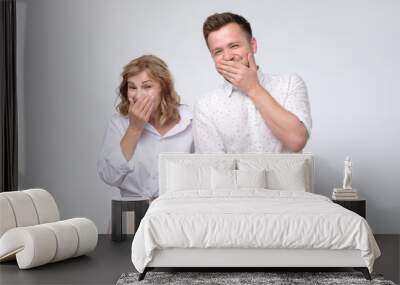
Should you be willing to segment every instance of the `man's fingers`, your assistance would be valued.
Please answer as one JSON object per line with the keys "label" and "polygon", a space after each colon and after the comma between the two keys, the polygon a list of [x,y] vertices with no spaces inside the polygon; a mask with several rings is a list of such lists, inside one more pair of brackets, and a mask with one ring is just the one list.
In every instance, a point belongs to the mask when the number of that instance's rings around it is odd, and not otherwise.
{"label": "man's fingers", "polygon": [[221,75],[226,76],[224,75],[228,75],[232,77],[235,77],[237,74],[223,70],[219,69],[218,71]]}
{"label": "man's fingers", "polygon": [[239,62],[231,61],[227,61],[223,60],[219,62],[218,65],[224,66],[236,69],[241,69],[243,65]]}
{"label": "man's fingers", "polygon": [[234,78],[228,76],[224,76],[224,78],[232,84],[236,86],[236,82],[235,82]]}
{"label": "man's fingers", "polygon": [[231,66],[224,65],[220,64],[222,65],[217,65],[217,69],[220,70],[224,70],[222,71],[228,72],[234,74],[238,74],[239,72],[240,71],[236,68],[231,67]]}
{"label": "man's fingers", "polygon": [[236,76],[236,73],[230,72],[224,69],[218,68],[220,69],[217,69],[220,74],[232,76],[232,77]]}
{"label": "man's fingers", "polygon": [[229,82],[234,83],[236,82],[236,79],[232,74],[222,71],[220,73],[223,77],[229,81]]}

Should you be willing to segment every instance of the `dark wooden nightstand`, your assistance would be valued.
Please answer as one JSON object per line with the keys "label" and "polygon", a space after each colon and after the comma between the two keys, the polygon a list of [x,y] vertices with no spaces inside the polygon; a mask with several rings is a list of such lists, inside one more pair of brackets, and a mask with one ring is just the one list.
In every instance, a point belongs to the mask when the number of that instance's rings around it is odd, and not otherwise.
{"label": "dark wooden nightstand", "polygon": [[366,218],[366,201],[365,199],[347,200],[337,200],[333,199],[332,201],[342,206],[343,207],[356,213],[364,218]]}
{"label": "dark wooden nightstand", "polygon": [[142,197],[117,197],[112,199],[112,241],[117,241],[119,242],[125,240],[127,236],[124,234],[122,232],[123,225],[122,224],[123,219],[122,218],[123,212],[128,211],[135,211],[135,231],[136,231],[149,206],[149,199]]}

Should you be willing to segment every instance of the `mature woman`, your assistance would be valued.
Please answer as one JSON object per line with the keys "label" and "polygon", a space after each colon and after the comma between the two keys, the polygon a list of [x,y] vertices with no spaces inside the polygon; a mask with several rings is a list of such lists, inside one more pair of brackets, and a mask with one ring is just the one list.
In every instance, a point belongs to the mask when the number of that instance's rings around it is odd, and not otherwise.
{"label": "mature woman", "polygon": [[102,180],[109,185],[119,187],[122,196],[143,196],[151,199],[158,196],[158,153],[163,152],[193,152],[192,121],[192,115],[187,106],[179,104],[180,99],[175,90],[171,74],[165,62],[153,55],[146,55],[130,61],[124,68],[122,74],[122,81],[119,88],[119,96],[120,102],[117,107],[117,113],[112,116],[105,136],[102,150],[98,163],[98,173]]}

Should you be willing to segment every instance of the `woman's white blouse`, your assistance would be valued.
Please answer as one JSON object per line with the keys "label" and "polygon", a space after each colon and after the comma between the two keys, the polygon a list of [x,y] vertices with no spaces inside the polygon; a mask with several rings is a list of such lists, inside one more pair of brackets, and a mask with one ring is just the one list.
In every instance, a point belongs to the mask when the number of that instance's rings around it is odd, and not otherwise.
{"label": "woman's white blouse", "polygon": [[128,162],[124,157],[120,146],[120,142],[128,127],[129,123],[128,117],[115,112],[112,117],[105,135],[103,145],[97,165],[98,172],[101,179],[108,185],[118,187],[121,192],[121,196],[134,196],[138,195],[146,197],[157,197],[159,192],[158,181],[158,154],[164,152],[194,152],[194,148],[192,130],[192,114],[187,105],[179,105],[179,111],[181,119],[179,123],[167,132],[164,136],[160,136],[157,130],[150,124],[146,124],[135,150],[133,157]]}

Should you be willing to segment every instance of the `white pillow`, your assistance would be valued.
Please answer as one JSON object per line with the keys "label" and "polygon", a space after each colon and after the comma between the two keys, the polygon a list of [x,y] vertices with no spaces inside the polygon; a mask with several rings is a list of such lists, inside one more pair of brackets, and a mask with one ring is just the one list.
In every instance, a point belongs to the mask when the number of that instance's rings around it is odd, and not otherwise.
{"label": "white pillow", "polygon": [[164,185],[167,192],[170,191],[199,190],[211,190],[211,168],[222,169],[234,169],[236,164],[236,160],[231,158],[227,159],[214,159],[185,158],[181,159],[175,159],[165,162],[165,171],[166,173]]}
{"label": "white pillow", "polygon": [[311,191],[310,187],[308,168],[304,160],[284,159],[277,159],[273,160],[263,159],[238,159],[238,166],[239,170],[259,170],[266,169],[267,173],[267,188],[275,190],[307,191]]}
{"label": "white pillow", "polygon": [[210,167],[205,167],[187,166],[173,163],[169,163],[168,167],[168,171],[167,186],[168,191],[179,191],[205,189],[210,189]]}
{"label": "white pillow", "polygon": [[238,189],[243,188],[267,188],[267,171],[264,169],[260,170],[236,170],[236,175],[237,187]]}
{"label": "white pillow", "polygon": [[220,169],[212,168],[211,171],[211,189],[214,190],[224,189],[227,190],[232,190],[236,189],[236,172],[235,170],[227,169]]}
{"label": "white pillow", "polygon": [[267,188],[267,183],[266,170],[250,170],[252,171],[243,170],[217,169],[213,168],[211,170],[211,190],[238,190],[242,188]]}

